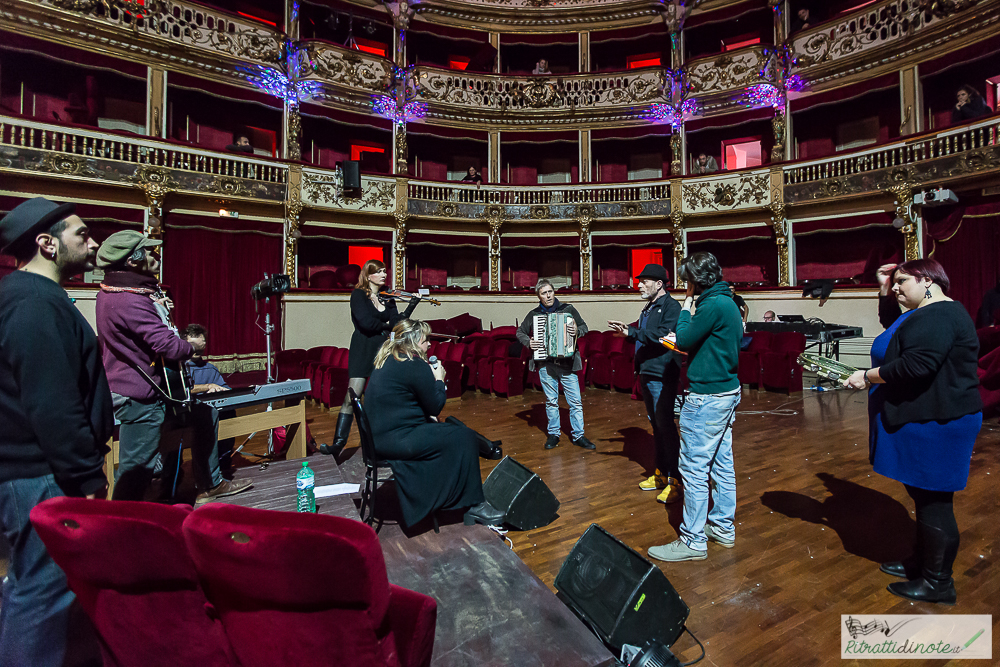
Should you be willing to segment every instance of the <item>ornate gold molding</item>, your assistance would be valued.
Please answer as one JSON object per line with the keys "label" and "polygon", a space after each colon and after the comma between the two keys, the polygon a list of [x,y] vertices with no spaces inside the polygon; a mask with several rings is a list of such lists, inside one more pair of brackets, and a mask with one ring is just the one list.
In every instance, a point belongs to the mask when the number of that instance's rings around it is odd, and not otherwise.
{"label": "ornate gold molding", "polygon": [[904,257],[906,261],[919,258],[919,244],[916,232],[916,226],[913,216],[913,191],[919,185],[909,179],[909,174],[901,173],[897,175],[897,182],[884,190],[893,196],[896,209],[895,211],[896,217],[904,222],[900,230],[904,238]]}
{"label": "ornate gold molding", "polygon": [[287,189],[287,197],[284,203],[285,213],[285,232],[284,272],[290,276],[292,287],[297,287],[297,280],[296,261],[298,240],[302,234],[300,230],[302,222],[301,214],[304,207],[301,197],[302,167],[298,165],[290,165]]}
{"label": "ornate gold molding", "polygon": [[592,258],[591,233],[591,227],[595,212],[593,206],[588,204],[576,206],[576,215],[580,229],[580,244],[581,266],[580,284],[583,291],[591,290],[592,276],[591,262]]}
{"label": "ornate gold molding", "polygon": [[483,210],[482,219],[489,224],[490,232],[489,237],[490,281],[490,291],[496,291],[500,290],[500,250],[501,236],[500,231],[503,224],[507,219],[506,207],[500,205],[486,205]]}

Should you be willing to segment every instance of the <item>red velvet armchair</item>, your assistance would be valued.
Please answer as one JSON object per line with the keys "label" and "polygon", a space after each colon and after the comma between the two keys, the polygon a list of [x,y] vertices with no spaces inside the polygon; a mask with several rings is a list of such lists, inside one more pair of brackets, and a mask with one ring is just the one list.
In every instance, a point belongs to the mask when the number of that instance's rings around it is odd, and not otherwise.
{"label": "red velvet armchair", "polygon": [[332,408],[338,408],[347,392],[349,377],[348,368],[349,350],[345,348],[336,348],[331,355],[327,364],[320,364],[317,368],[317,374],[320,379],[320,385],[318,396],[321,403]]}
{"label": "red velvet armchair", "polygon": [[301,371],[302,362],[306,361],[308,353],[306,349],[292,349],[279,351],[275,354],[276,380],[279,382],[291,379],[298,379],[302,378]]}
{"label": "red velvet armchair", "polygon": [[763,373],[762,363],[763,363],[762,355],[770,350],[772,332],[759,331],[749,334],[752,338],[748,348],[739,352],[738,369],[738,378],[741,384],[749,384],[761,388]]}
{"label": "red velvet armchair", "polygon": [[467,370],[467,374],[465,380],[465,387],[471,389],[477,388],[477,379],[478,367],[480,359],[489,355],[493,341],[487,334],[472,334],[463,340],[466,346],[464,351],[463,364]]}
{"label": "red velvet armchair", "polygon": [[764,387],[785,389],[788,394],[802,391],[802,367],[797,364],[797,356],[804,351],[806,346],[805,334],[793,332],[777,332],[772,334],[770,346],[767,352],[761,352],[761,382]]}
{"label": "red velvet armchair", "polygon": [[322,346],[319,350],[317,357],[313,357],[313,350],[310,350],[310,360],[304,364],[305,378],[309,379],[311,383],[311,387],[308,396],[311,400],[318,401],[320,397],[322,385],[322,376],[320,370],[320,366],[329,365],[334,354],[338,348],[331,346]]}
{"label": "red velvet armchair", "polygon": [[[353,667],[421,667],[430,664],[436,621],[436,603],[433,598],[388,583],[382,549],[374,531],[362,522],[334,516],[271,511],[224,504],[210,504],[192,513],[183,526],[184,538],[210,600],[215,607],[241,667],[273,667],[277,665],[349,665]],[[321,562],[336,563],[338,574],[308,566]]]}
{"label": "red velvet armchair", "polygon": [[47,500],[31,510],[31,520],[54,560],[65,571],[69,584],[98,633],[106,667],[144,667],[169,664],[175,667],[227,667],[235,664],[223,628],[206,597],[184,541],[181,525],[191,513],[191,507],[122,501],[103,501],[61,497]]}

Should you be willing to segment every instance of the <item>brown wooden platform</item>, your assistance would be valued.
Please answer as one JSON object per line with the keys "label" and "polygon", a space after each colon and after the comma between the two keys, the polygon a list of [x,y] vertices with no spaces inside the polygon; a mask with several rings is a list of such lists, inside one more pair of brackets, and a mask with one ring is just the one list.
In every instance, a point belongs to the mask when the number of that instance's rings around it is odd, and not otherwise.
{"label": "brown wooden platform", "polygon": [[[390,582],[432,596],[439,604],[432,665],[436,667],[467,667],[486,665],[501,667],[529,667],[534,666],[603,667],[614,663],[614,656],[537,577],[497,534],[482,526],[465,526],[458,514],[443,515],[440,533],[433,532],[429,521],[406,532],[392,519],[394,503],[392,482],[378,489],[390,519],[379,532]],[[256,467],[241,468],[237,477],[253,476],[254,488],[243,493],[214,501],[271,510],[296,511],[295,477],[302,465],[300,459],[270,463],[264,471]],[[308,458],[318,486],[345,481],[333,457],[315,456]],[[317,512],[357,519],[359,512],[351,495],[317,499]]]}

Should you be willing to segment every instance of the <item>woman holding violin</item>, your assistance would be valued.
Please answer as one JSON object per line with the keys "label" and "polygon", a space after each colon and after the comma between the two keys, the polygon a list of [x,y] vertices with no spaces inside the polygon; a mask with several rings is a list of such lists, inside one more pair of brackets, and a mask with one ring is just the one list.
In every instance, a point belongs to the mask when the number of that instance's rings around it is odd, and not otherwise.
{"label": "woman holding violin", "polygon": [[[398,312],[393,293],[383,293],[387,278],[385,263],[377,260],[368,260],[364,265],[350,299],[351,315],[355,329],[351,339],[348,362],[349,386],[359,397],[363,394],[367,379],[372,373],[375,357],[394,325],[401,320],[408,318],[421,298],[419,294],[412,294],[408,305],[402,314]],[[320,445],[320,452],[338,457],[345,447],[353,421],[353,408],[350,402],[349,393],[346,393],[337,420],[334,443],[330,446]]]}

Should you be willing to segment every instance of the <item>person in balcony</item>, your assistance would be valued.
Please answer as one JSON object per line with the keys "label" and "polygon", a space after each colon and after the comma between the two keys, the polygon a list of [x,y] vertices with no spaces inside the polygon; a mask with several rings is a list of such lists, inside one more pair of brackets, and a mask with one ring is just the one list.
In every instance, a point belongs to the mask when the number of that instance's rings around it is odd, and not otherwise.
{"label": "person in balcony", "polygon": [[994,111],[988,106],[983,98],[975,88],[967,84],[960,87],[956,94],[957,101],[952,113],[952,123],[961,123],[991,114]]}
{"label": "person in balcony", "polygon": [[693,166],[693,174],[705,174],[714,173],[719,170],[718,164],[714,157],[710,156],[703,152],[699,154],[699,155]]}
{"label": "person in balcony", "polygon": [[462,182],[468,182],[480,185],[482,184],[483,180],[481,175],[476,168],[470,166],[466,175],[462,180]]}
{"label": "person in balcony", "polygon": [[533,75],[551,75],[552,73],[549,68],[549,64],[547,60],[543,58],[537,61],[536,65],[532,72]]}
{"label": "person in balcony", "polygon": [[233,143],[225,147],[227,151],[239,152],[254,155],[254,149],[250,142],[250,137],[249,132],[243,130],[239,130],[233,134]]}
{"label": "person in balcony", "polygon": [[790,34],[816,25],[823,20],[817,8],[806,5],[799,5],[795,13],[792,17],[790,25]]}

